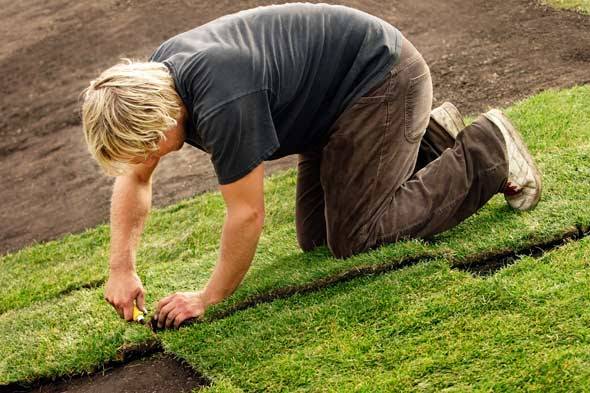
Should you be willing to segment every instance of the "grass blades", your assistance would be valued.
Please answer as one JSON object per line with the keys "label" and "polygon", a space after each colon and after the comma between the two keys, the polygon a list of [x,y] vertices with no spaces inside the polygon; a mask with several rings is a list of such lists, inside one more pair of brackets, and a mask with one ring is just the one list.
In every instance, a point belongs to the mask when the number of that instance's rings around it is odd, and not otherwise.
{"label": "grass blades", "polygon": [[[208,314],[209,320],[248,298],[287,286],[305,284],[358,267],[389,263],[418,256],[440,256],[459,261],[494,252],[519,248],[552,238],[579,226],[589,227],[590,163],[590,86],[582,86],[566,90],[545,92],[515,105],[507,111],[522,131],[544,174],[545,193],[536,210],[526,213],[515,213],[507,207],[502,197],[496,197],[479,212],[456,228],[438,236],[432,242],[408,241],[391,245],[345,260],[333,259],[326,248],[303,254],[296,245],[294,225],[295,174],[293,169],[266,181],[267,221],[252,268],[242,286],[233,297],[212,309]],[[113,355],[120,345],[148,340],[151,334],[147,329],[120,321],[102,298],[101,282],[106,278],[108,227],[101,227],[57,241],[35,246],[0,258],[0,275],[4,279],[0,291],[0,384],[18,380],[91,370]],[[138,271],[148,292],[148,308],[153,309],[156,301],[174,290],[196,290],[204,285],[215,262],[224,209],[219,193],[209,193],[154,212],[149,221],[138,257]]]}
{"label": "grass blades", "polygon": [[[582,391],[590,384],[590,295],[587,289],[590,278],[590,239],[584,239],[547,254],[538,259],[526,258],[488,279],[475,278],[465,273],[453,270],[443,260],[419,265],[377,277],[365,277],[312,294],[280,300],[238,313],[222,320],[162,335],[167,350],[183,357],[214,379],[229,380],[246,391],[442,391]],[[211,391],[224,391],[214,384]]]}
{"label": "grass blades", "polygon": [[102,291],[98,289],[78,291],[62,298],[57,302],[42,303],[27,307],[25,310],[10,310],[0,316],[1,345],[0,350],[0,384],[18,381],[30,381],[39,377],[48,377],[90,371],[107,361],[115,358],[119,348],[125,344],[144,342],[152,337],[152,333],[143,326],[136,324],[122,324],[109,308],[102,298]]}

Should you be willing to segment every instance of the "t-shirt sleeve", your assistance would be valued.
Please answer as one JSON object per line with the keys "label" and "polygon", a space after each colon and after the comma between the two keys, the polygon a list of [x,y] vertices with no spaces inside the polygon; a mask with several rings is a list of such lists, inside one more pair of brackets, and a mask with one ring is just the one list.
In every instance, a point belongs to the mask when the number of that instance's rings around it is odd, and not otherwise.
{"label": "t-shirt sleeve", "polygon": [[245,176],[276,151],[280,146],[272,118],[266,90],[262,90],[244,95],[220,106],[207,115],[196,125],[206,150],[211,154],[211,158],[219,183],[223,185],[231,183]]}

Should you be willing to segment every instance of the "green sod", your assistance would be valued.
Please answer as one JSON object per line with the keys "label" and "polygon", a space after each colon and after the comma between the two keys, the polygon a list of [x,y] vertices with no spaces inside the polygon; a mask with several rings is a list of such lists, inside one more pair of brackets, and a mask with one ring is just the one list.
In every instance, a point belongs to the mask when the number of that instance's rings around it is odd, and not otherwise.
{"label": "green sod", "polygon": [[[295,178],[293,170],[271,178],[266,183],[267,221],[256,257],[243,285],[234,296],[208,313],[210,317],[251,296],[287,286],[309,283],[356,267],[392,263],[404,258],[429,255],[447,257],[457,261],[487,253],[519,248],[555,237],[576,227],[590,225],[590,209],[585,208],[590,198],[590,128],[590,86],[584,86],[558,92],[549,91],[517,104],[507,111],[522,131],[544,174],[545,193],[537,209],[529,213],[513,213],[499,195],[477,214],[458,227],[437,237],[434,243],[408,240],[345,260],[333,259],[326,248],[303,254],[297,247],[293,222]],[[0,383],[90,370],[111,358],[121,345],[146,341],[152,335],[143,327],[127,324],[120,320],[102,298],[103,289],[100,283],[106,278],[108,228],[102,227],[57,241],[31,247],[0,259],[0,274],[5,284],[0,287],[0,330],[3,336],[0,352]],[[204,285],[215,262],[224,209],[219,193],[210,193],[152,213],[138,256],[138,271],[148,292],[148,308],[164,295],[177,290],[195,290]],[[192,333],[201,330],[201,325],[188,329]],[[89,284],[98,288],[77,290]]]}
{"label": "green sod", "polygon": [[[298,295],[244,311],[219,321],[162,335],[167,350],[181,356],[214,380],[220,378],[225,386],[230,381],[246,391],[377,391],[524,391],[582,391],[590,385],[590,271],[589,267],[590,239],[586,238],[538,259],[526,258],[488,279],[474,278],[467,273],[451,270],[445,261],[425,263],[376,277],[365,277],[304,296]],[[225,391],[214,384],[211,390]]]}
{"label": "green sod", "polygon": [[56,302],[48,302],[36,304],[20,310],[11,310],[0,316],[0,330],[2,337],[0,351],[0,384],[43,376],[56,376],[78,371],[92,370],[102,363],[115,358],[118,348],[125,344],[144,342],[153,335],[143,326],[136,324],[122,324],[113,316],[109,305],[102,300],[102,290],[78,290],[74,294],[61,298]]}
{"label": "green sod", "polygon": [[543,0],[543,2],[547,4],[558,8],[567,9],[572,9],[586,14],[590,14],[590,0]]}

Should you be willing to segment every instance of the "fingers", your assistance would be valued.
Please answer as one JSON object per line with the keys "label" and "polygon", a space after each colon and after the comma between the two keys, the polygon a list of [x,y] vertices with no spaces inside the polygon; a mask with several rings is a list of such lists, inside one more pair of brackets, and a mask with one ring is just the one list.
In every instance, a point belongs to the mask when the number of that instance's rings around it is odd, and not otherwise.
{"label": "fingers", "polygon": [[203,315],[201,314],[194,316],[192,314],[186,313],[180,313],[176,318],[174,321],[174,327],[177,329],[181,327],[189,325],[198,322],[203,321]]}
{"label": "fingers", "polygon": [[130,322],[133,318],[133,303],[130,303],[116,302],[106,298],[105,299],[115,310],[120,317]]}
{"label": "fingers", "polygon": [[187,301],[181,294],[174,294],[162,300],[159,304],[164,304],[157,314],[158,328],[170,328],[174,327],[177,328],[187,319],[194,317],[188,308]]}
{"label": "fingers", "polygon": [[172,294],[160,300],[156,308],[156,314],[160,314],[160,310],[169,303],[173,299],[176,294]]}
{"label": "fingers", "polygon": [[187,315],[184,313],[179,313],[176,317],[173,322],[174,326],[174,328],[178,329],[183,322],[187,319],[189,319],[188,315]]}
{"label": "fingers", "polygon": [[171,328],[174,324],[176,319],[181,313],[175,308],[170,311],[166,317],[165,327],[167,328]]}
{"label": "fingers", "polygon": [[122,318],[124,317],[123,310],[122,308],[118,307],[112,299],[105,295],[104,299],[107,302],[114,308],[118,315]]}
{"label": "fingers", "polygon": [[160,301],[157,306],[157,310],[153,318],[152,325],[154,329],[171,328],[178,328],[188,321],[200,319],[204,316],[206,307],[197,293],[182,292],[170,295]]}
{"label": "fingers", "polygon": [[116,306],[113,303],[112,305],[115,309],[115,310],[119,316],[120,318],[124,319],[124,315],[123,308],[120,308]]}
{"label": "fingers", "polygon": [[145,314],[147,314],[147,310],[145,308],[145,291],[143,290],[141,290],[136,299],[136,304],[139,310],[140,310]]}
{"label": "fingers", "polygon": [[139,310],[146,313],[145,304],[145,291],[142,286],[139,277],[135,274],[130,275],[111,275],[106,283],[104,297],[107,302],[112,305],[120,317],[128,321],[132,321],[134,310],[136,305]]}
{"label": "fingers", "polygon": [[123,309],[123,316],[126,321],[132,321],[133,319],[133,302],[128,302],[122,307]]}
{"label": "fingers", "polygon": [[167,327],[166,322],[168,318],[168,314],[173,310],[174,310],[174,303],[173,301],[169,301],[166,305],[161,308],[158,313],[158,327],[161,328],[165,326]]}

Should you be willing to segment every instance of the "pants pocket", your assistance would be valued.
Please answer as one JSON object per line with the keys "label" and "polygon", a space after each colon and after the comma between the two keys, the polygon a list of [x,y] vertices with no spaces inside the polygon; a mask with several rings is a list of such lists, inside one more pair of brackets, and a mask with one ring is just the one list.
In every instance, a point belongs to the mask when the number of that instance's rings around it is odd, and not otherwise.
{"label": "pants pocket", "polygon": [[424,64],[426,70],[420,75],[409,80],[405,103],[405,136],[408,142],[413,143],[419,142],[423,136],[428,125],[432,102],[432,83],[430,73],[426,65]]}

